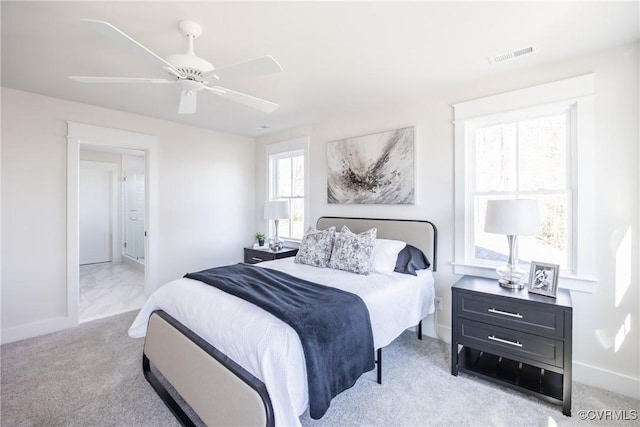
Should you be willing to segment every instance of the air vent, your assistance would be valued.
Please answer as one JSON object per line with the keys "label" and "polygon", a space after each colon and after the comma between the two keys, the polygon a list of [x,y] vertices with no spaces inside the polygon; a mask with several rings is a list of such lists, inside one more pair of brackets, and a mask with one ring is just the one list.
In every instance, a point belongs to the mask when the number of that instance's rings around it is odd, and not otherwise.
{"label": "air vent", "polygon": [[539,49],[535,46],[531,46],[519,49],[510,52],[497,55],[488,59],[491,64],[495,64],[509,60],[522,56],[536,52]]}

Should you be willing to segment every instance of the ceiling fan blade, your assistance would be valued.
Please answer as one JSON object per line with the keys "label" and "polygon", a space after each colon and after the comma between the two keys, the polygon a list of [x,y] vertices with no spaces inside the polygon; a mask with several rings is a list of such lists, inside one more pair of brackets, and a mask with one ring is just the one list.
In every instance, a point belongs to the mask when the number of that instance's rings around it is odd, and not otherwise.
{"label": "ceiling fan blade", "polygon": [[117,41],[123,42],[127,46],[132,47],[142,52],[154,60],[159,64],[165,67],[173,74],[177,76],[182,76],[184,75],[170,63],[123,32],[108,22],[92,19],[81,19],[81,22],[85,23],[91,26],[101,33]]}
{"label": "ceiling fan blade", "polygon": [[104,77],[82,76],[69,76],[69,79],[80,82],[87,83],[163,83],[172,84],[177,82],[171,80],[155,78],[144,78],[122,77]]}
{"label": "ceiling fan blade", "polygon": [[203,85],[202,87],[226,99],[248,106],[267,113],[275,111],[279,106],[278,104],[265,100],[249,95],[218,86],[208,87]]}
{"label": "ceiling fan blade", "polygon": [[197,90],[183,90],[181,94],[180,102],[178,110],[178,114],[192,114],[196,112],[197,106]]}
{"label": "ceiling fan blade", "polygon": [[263,57],[222,67],[211,71],[203,76],[205,80],[209,79],[224,80],[255,76],[276,73],[283,71],[282,67],[280,65],[275,59],[270,56]]}

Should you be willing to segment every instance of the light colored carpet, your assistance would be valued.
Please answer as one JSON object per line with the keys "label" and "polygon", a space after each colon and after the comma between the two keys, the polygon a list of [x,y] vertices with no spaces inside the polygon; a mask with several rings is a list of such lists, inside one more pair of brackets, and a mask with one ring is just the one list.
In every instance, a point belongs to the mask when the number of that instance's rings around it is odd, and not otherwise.
{"label": "light colored carpet", "polygon": [[[74,329],[1,346],[1,425],[9,426],[179,426],[177,422],[146,381],[141,370],[142,339],[131,339],[125,333],[136,314],[132,312],[86,323]],[[311,420],[306,413],[300,417],[304,427],[373,425],[380,426],[491,426],[640,425],[640,420],[600,421],[578,419],[579,411],[624,411],[629,419],[635,410],[640,415],[640,401],[574,382],[573,418],[564,417],[559,407],[513,391],[465,375],[451,376],[449,372],[449,345],[434,339],[417,340],[415,334],[407,332],[384,350],[383,385],[376,384],[374,372],[367,373],[351,388],[334,399],[328,412],[321,420]]]}

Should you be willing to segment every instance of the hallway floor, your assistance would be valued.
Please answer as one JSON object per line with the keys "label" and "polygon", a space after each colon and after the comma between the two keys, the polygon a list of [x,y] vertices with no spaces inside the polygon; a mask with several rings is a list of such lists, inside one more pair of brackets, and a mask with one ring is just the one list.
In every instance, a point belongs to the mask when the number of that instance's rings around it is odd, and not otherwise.
{"label": "hallway floor", "polygon": [[144,272],[128,264],[107,262],[103,263],[83,265],[79,266],[80,297],[79,314],[80,322],[84,322],[114,315],[141,308],[145,301],[144,292]]}

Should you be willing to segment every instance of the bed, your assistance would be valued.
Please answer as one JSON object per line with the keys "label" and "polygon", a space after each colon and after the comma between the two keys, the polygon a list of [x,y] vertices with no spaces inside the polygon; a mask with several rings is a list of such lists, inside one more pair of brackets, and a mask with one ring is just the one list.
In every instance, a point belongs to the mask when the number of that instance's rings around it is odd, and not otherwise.
{"label": "bed", "polygon": [[[193,421],[171,395],[155,373],[159,373],[206,425],[300,425],[299,417],[309,406],[309,393],[304,351],[297,333],[287,324],[250,303],[193,279],[183,278],[165,284],[149,298],[129,329],[129,335],[133,337],[146,336],[143,353],[143,369],[145,376],[157,393],[183,424],[193,426]],[[430,262],[429,269],[416,271],[416,275],[395,273],[362,275],[328,268],[319,268],[294,262],[294,257],[256,264],[258,268],[287,274],[325,286],[334,287],[356,294],[363,300],[369,313],[377,367],[377,380],[381,384],[382,366],[382,349],[408,328],[415,326],[421,338],[421,320],[434,311],[433,273],[437,265],[437,229],[431,222],[423,220],[409,220],[321,217],[316,224],[317,230],[346,226],[356,234],[375,227],[378,239],[400,240],[421,250]]]}

